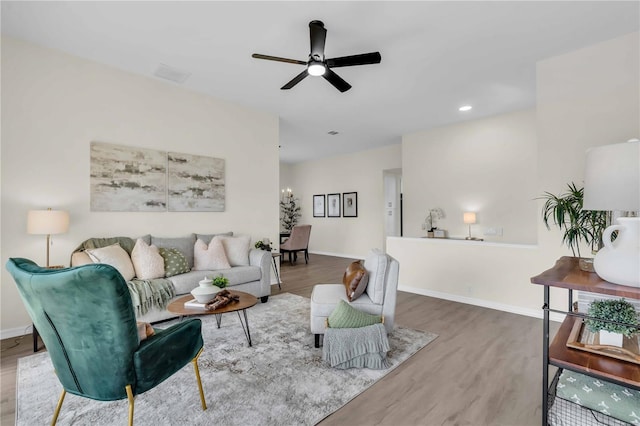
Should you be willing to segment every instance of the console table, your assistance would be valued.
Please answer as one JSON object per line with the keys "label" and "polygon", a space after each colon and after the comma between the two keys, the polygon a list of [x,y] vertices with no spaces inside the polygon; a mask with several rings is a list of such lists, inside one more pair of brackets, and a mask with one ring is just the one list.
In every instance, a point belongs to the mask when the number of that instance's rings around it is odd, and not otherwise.
{"label": "console table", "polygon": [[[604,294],[633,299],[640,299],[640,288],[619,285],[605,281],[596,274],[579,270],[577,257],[561,257],[556,263],[554,267],[532,278],[530,282],[544,286],[543,325],[543,338],[542,425],[546,426],[548,422],[549,394],[549,365],[553,365],[562,369],[566,369],[591,376],[635,389],[640,391],[640,368],[636,364],[597,354],[570,348],[566,345],[569,335],[576,321],[581,321],[586,316],[573,310],[573,290]],[[555,287],[567,289],[569,293],[569,302],[567,311],[556,310],[550,308],[550,287]],[[549,312],[563,313],[567,315],[551,344],[549,340]]]}

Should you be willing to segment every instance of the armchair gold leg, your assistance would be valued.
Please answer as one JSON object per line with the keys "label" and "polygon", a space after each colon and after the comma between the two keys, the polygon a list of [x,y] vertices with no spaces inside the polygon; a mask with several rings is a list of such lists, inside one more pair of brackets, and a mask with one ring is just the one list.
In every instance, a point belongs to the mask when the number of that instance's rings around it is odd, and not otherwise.
{"label": "armchair gold leg", "polygon": [[59,415],[60,410],[66,395],[66,390],[63,389],[54,413],[54,416],[51,423],[51,426],[55,426]]}
{"label": "armchair gold leg", "polygon": [[128,424],[129,426],[133,426],[134,406],[134,397],[132,392],[131,385],[127,385],[126,388],[127,395],[129,403],[129,419]]}
{"label": "armchair gold leg", "polygon": [[203,348],[200,349],[200,350],[192,361],[194,368],[198,386],[200,395],[201,403],[203,410],[206,410],[207,408],[200,376],[199,369],[197,361],[203,350]]}

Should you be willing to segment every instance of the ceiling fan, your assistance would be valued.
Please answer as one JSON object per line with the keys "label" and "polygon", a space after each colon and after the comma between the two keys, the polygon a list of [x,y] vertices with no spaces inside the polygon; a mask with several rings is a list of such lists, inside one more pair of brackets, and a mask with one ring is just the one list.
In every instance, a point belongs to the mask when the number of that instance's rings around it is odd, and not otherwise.
{"label": "ceiling fan", "polygon": [[324,50],[327,30],[326,30],[322,21],[314,20],[309,23],[310,33],[310,43],[311,49],[308,61],[304,61],[265,55],[254,53],[253,58],[277,61],[302,65],[306,65],[306,69],[295,77],[280,89],[287,90],[292,88],[309,75],[316,76],[322,76],[341,92],[349,90],[352,86],[334,72],[331,68],[372,64],[376,64],[381,62],[381,56],[379,52],[375,52],[341,57],[329,59],[325,59]]}

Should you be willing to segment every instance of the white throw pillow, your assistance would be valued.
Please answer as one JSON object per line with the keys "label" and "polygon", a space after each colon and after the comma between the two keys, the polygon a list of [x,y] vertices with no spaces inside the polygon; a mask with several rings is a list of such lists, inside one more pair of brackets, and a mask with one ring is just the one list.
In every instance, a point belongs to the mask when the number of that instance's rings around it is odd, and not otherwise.
{"label": "white throw pillow", "polygon": [[125,280],[130,281],[135,275],[135,271],[128,253],[117,243],[112,245],[101,248],[85,250],[94,263],[101,263],[110,265],[118,270]]}
{"label": "white throw pillow", "polygon": [[194,246],[194,270],[208,270],[229,269],[231,266],[225,253],[224,247],[218,237],[214,237],[211,241],[208,246],[200,239],[197,240]]}
{"label": "white throw pillow", "polygon": [[159,253],[159,249],[154,245],[149,245],[143,239],[138,239],[131,253],[131,258],[135,271],[136,277],[141,280],[147,280],[164,277],[165,272],[164,267],[164,259]]}
{"label": "white throw pillow", "polygon": [[213,239],[221,239],[225,252],[231,266],[248,266],[249,264],[250,236],[241,236],[235,237],[221,236],[217,236]]}

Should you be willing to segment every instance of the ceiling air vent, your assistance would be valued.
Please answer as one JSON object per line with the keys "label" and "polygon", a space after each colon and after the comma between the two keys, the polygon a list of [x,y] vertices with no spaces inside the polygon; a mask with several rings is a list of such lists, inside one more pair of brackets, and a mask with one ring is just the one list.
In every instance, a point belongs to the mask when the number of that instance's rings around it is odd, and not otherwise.
{"label": "ceiling air vent", "polygon": [[330,135],[334,136],[339,134],[339,132],[334,130],[330,130],[332,131],[326,132]]}
{"label": "ceiling air vent", "polygon": [[154,73],[155,76],[178,83],[183,83],[191,74],[187,72],[179,70],[170,66],[164,64],[160,64]]}

